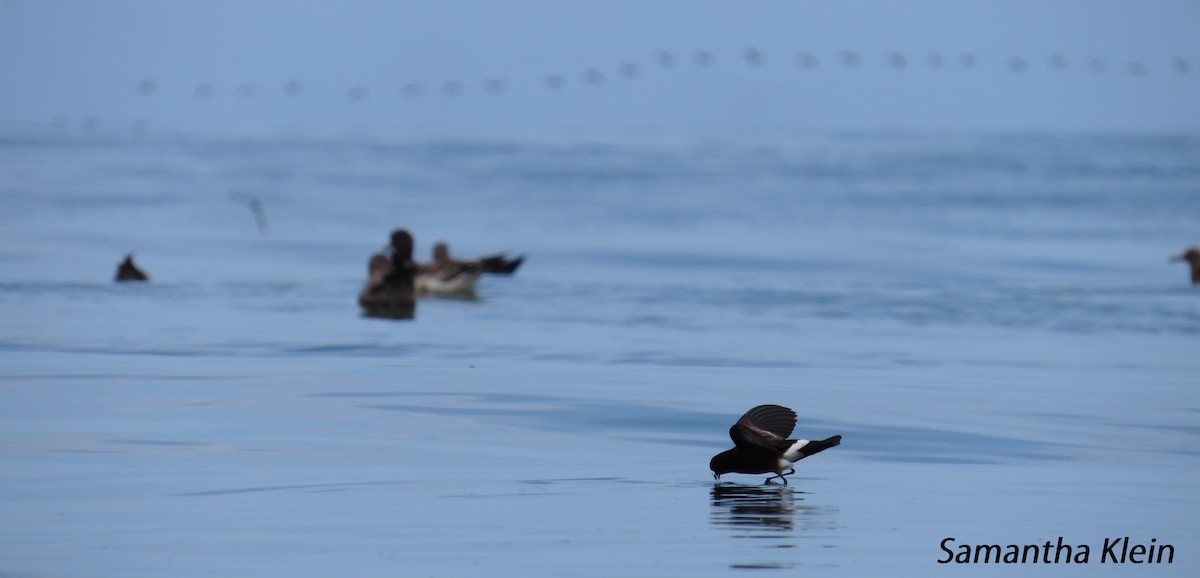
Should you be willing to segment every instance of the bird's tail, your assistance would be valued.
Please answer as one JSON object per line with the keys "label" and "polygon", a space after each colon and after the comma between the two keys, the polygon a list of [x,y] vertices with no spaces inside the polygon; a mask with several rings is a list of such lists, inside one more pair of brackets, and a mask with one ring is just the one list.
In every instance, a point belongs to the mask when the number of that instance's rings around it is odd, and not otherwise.
{"label": "bird's tail", "polygon": [[823,451],[828,448],[840,445],[842,436],[840,435],[836,435],[823,440],[817,440],[811,441],[802,448],[803,457],[807,457]]}

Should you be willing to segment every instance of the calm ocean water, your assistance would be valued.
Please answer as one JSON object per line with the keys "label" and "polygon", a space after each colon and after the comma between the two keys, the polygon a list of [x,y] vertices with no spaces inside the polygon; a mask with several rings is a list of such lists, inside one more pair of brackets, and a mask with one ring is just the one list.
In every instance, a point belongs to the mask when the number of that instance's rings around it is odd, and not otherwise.
{"label": "calm ocean water", "polygon": [[[1048,540],[1092,547],[1090,562],[1031,569],[1044,576],[1192,576],[1200,566],[1200,502],[1194,487],[1200,468],[1200,293],[1168,257],[1200,241],[1200,137],[1145,135],[802,134],[790,139],[475,140],[304,134],[266,137],[8,130],[0,142],[0,576],[508,576],[879,575],[1012,576],[1030,566],[938,564],[941,544],[1041,544]],[[475,301],[423,299],[413,321],[363,319],[354,301],[369,257],[398,225],[414,231],[419,257],[443,239],[461,256],[507,250],[528,255],[516,276],[483,278]],[[804,438],[844,434],[843,445],[802,462],[789,487],[761,486],[762,476],[731,476],[714,485],[706,461],[730,445],[726,430],[749,406],[774,402],[797,409]],[[1174,545],[1175,563],[1149,566],[1101,562],[1105,538]],[[111,283],[116,263],[130,250],[154,280],[143,286]],[[241,194],[261,199],[268,229],[259,230]]]}

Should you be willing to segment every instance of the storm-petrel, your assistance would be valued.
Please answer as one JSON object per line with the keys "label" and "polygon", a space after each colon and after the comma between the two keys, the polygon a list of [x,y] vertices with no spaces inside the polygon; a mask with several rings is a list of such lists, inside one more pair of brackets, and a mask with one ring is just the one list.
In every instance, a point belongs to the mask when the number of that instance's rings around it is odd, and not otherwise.
{"label": "storm-petrel", "polygon": [[775,473],[763,482],[768,483],[775,478],[781,479],[784,484],[788,483],[785,476],[795,472],[794,462],[840,444],[841,436],[837,435],[821,440],[787,439],[794,429],[797,420],[796,413],[791,409],[777,405],[760,405],[749,410],[730,429],[730,436],[736,446],[713,457],[709,464],[716,480],[726,473],[758,474]]}

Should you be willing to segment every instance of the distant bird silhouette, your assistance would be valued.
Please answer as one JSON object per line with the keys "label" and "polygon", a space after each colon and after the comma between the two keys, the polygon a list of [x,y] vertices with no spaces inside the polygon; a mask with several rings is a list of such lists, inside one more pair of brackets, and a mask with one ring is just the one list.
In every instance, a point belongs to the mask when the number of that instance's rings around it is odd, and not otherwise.
{"label": "distant bird silhouette", "polygon": [[841,53],[841,60],[844,65],[850,67],[857,67],[861,62],[861,57],[855,52],[848,50],[843,50]]}
{"label": "distant bird silhouette", "polygon": [[1093,73],[1103,73],[1107,71],[1108,66],[1106,61],[1102,58],[1096,57],[1092,57],[1090,60],[1090,67]]}
{"label": "distant bird silhouette", "polygon": [[786,439],[792,434],[797,420],[795,412],[788,408],[777,405],[761,405],[748,410],[730,429],[730,436],[736,447],[715,455],[709,463],[715,479],[719,480],[721,475],[728,473],[754,474],[775,473],[763,482],[768,483],[777,477],[786,485],[786,476],[795,472],[794,463],[804,458],[840,444],[841,436],[836,435],[823,440]]}
{"label": "distant bird silhouette", "polygon": [[211,84],[207,83],[202,83],[195,88],[193,92],[194,96],[197,98],[205,99],[211,96],[213,92],[213,88]]}
{"label": "distant bird silhouette", "polygon": [[262,202],[257,198],[239,191],[230,191],[229,198],[234,201],[247,205],[254,215],[259,232],[265,233],[268,229],[268,222]]}
{"label": "distant bird silhouette", "polygon": [[1190,71],[1190,66],[1189,62],[1185,59],[1180,57],[1175,57],[1174,62],[1175,69],[1181,74],[1186,74]]}
{"label": "distant bird silhouette", "polygon": [[141,95],[146,96],[152,95],[155,91],[157,87],[157,83],[153,77],[149,77],[139,84],[138,91]]}
{"label": "distant bird silhouette", "polygon": [[620,75],[625,78],[630,79],[637,77],[639,72],[638,66],[636,64],[629,62],[623,62],[619,69]]}
{"label": "distant bird silhouette", "polygon": [[346,95],[348,99],[355,101],[361,101],[367,98],[369,90],[366,86],[360,85],[355,85],[348,89]]}
{"label": "distant bird silhouette", "polygon": [[1054,68],[1060,70],[1064,69],[1068,67],[1068,61],[1066,57],[1060,54],[1054,54],[1051,58],[1051,63]]}
{"label": "distant bird silhouette", "polygon": [[552,74],[545,77],[544,81],[547,88],[556,90],[562,88],[565,84],[565,80],[561,74]]}
{"label": "distant bird silhouette", "polygon": [[743,52],[743,56],[747,63],[752,66],[760,66],[763,62],[765,57],[761,51],[752,46],[747,46]]}
{"label": "distant bird silhouette", "polygon": [[700,66],[705,67],[711,66],[714,61],[713,55],[706,51],[702,50],[696,50],[693,54],[693,59],[694,63]]}
{"label": "distant bird silhouette", "polygon": [[1190,264],[1191,272],[1190,278],[1193,284],[1200,284],[1200,247],[1195,246],[1191,246],[1182,253],[1171,258],[1171,261],[1180,262],[1186,262]]}
{"label": "distant bird silhouette", "polygon": [[656,61],[659,66],[663,68],[670,68],[674,66],[675,60],[672,53],[665,51],[659,51],[656,56]]}
{"label": "distant bird silhouette", "polygon": [[589,84],[597,85],[603,83],[605,79],[605,75],[602,71],[593,68],[584,72],[583,79]]}
{"label": "distant bird silhouette", "polygon": [[907,59],[902,53],[893,51],[889,53],[889,61],[892,67],[899,68],[903,68],[907,66]]}
{"label": "distant bird silhouette", "polygon": [[284,84],[284,93],[290,96],[296,96],[302,93],[304,89],[303,81],[295,80],[290,80]]}
{"label": "distant bird silhouette", "polygon": [[125,257],[123,261],[119,264],[113,280],[120,282],[133,281],[149,281],[149,275],[135,265],[133,261],[133,253],[131,250]]}
{"label": "distant bird silhouette", "polygon": [[457,81],[447,81],[442,86],[442,93],[448,96],[458,96],[463,91],[463,86],[461,82]]}
{"label": "distant bird silhouette", "polygon": [[810,53],[806,52],[801,52],[797,57],[797,61],[800,66],[806,69],[809,69],[817,67],[818,61],[816,57]]}
{"label": "distant bird silhouette", "polygon": [[1139,61],[1133,61],[1128,64],[1127,69],[1129,74],[1135,76],[1143,76],[1147,74],[1148,70],[1145,64]]}
{"label": "distant bird silhouette", "polygon": [[494,96],[502,93],[505,89],[506,83],[502,78],[489,78],[484,83],[484,90],[489,94]]}
{"label": "distant bird silhouette", "polygon": [[238,97],[245,98],[253,98],[257,92],[257,86],[251,83],[249,84],[243,84],[236,89],[235,93]]}
{"label": "distant bird silhouette", "polygon": [[967,68],[971,68],[975,66],[977,59],[975,55],[971,53],[965,53],[960,56],[960,63],[962,67]]}
{"label": "distant bird silhouette", "polygon": [[1023,58],[1019,57],[1013,57],[1008,60],[1008,65],[1011,71],[1019,73],[1026,71],[1028,67],[1026,62]]}

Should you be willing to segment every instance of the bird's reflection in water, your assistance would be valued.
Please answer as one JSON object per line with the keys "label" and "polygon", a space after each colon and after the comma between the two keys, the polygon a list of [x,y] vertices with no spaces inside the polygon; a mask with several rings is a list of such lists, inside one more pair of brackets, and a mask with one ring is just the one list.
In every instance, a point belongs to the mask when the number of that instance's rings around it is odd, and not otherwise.
{"label": "bird's reflection in water", "polygon": [[739,534],[739,537],[758,537],[761,533],[775,538],[780,533],[791,533],[795,526],[795,493],[791,487],[780,485],[746,486],[717,484],[712,489],[711,496],[713,524],[744,531],[750,534]]}
{"label": "bird's reflection in water", "polygon": [[[733,563],[730,567],[741,569],[786,569],[801,563],[801,559],[812,558],[796,551],[801,540],[832,538],[837,528],[836,508],[804,503],[805,493],[783,485],[766,485],[750,486],[730,484],[715,484],[710,492],[711,510],[710,521],[716,527],[730,530],[734,538],[755,540],[753,546],[774,550],[776,559]],[[818,544],[822,548],[830,548],[829,543]]]}

